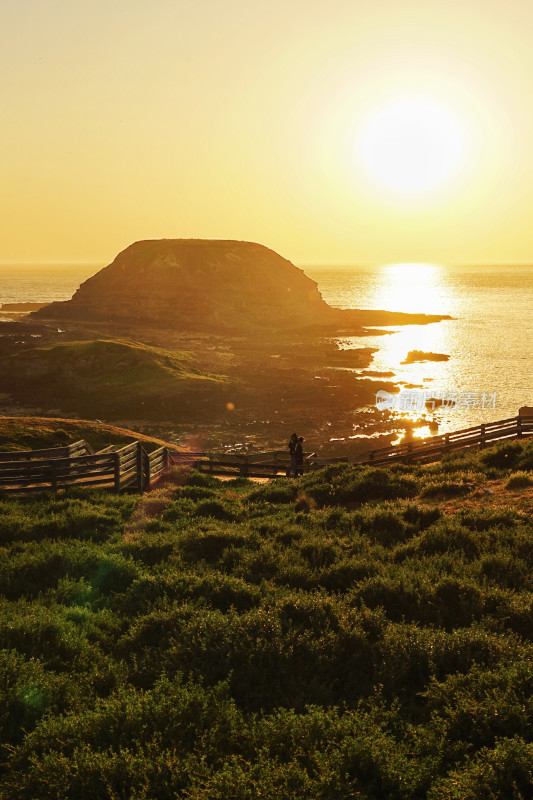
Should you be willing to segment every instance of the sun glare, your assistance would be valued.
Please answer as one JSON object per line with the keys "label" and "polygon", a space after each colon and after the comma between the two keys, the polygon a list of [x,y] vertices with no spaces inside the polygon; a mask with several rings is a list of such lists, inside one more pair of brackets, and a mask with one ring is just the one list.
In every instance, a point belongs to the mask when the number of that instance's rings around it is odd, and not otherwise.
{"label": "sun glare", "polygon": [[455,120],[441,108],[418,100],[399,100],[383,108],[371,116],[363,130],[360,142],[360,157],[366,170],[374,180],[394,193],[405,195],[424,193],[444,183],[458,170],[463,150],[463,136]]}

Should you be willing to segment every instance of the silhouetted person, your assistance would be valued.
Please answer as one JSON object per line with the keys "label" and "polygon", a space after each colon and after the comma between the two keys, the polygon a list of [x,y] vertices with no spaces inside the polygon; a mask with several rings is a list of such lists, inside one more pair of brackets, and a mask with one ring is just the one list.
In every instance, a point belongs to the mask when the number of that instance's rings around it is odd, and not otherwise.
{"label": "silhouetted person", "polygon": [[291,464],[289,472],[289,477],[296,476],[296,447],[298,443],[298,437],[296,433],[293,433],[290,438],[288,446],[290,456]]}
{"label": "silhouetted person", "polygon": [[296,471],[296,475],[303,475],[303,465],[304,461],[303,454],[303,447],[304,437],[299,437],[297,441],[295,449]]}

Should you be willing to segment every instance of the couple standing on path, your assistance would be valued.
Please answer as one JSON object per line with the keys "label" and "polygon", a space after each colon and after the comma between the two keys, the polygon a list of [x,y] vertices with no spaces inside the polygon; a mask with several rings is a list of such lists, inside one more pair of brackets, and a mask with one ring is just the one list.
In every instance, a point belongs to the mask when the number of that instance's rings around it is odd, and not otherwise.
{"label": "couple standing on path", "polygon": [[296,477],[303,474],[303,447],[304,437],[299,437],[294,432],[291,436],[288,447],[289,449],[291,464],[289,475]]}

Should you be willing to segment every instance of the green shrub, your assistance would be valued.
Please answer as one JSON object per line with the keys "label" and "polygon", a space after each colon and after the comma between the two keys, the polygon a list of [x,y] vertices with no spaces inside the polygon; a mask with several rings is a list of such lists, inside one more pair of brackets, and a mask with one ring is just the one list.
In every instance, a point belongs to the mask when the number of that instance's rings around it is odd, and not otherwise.
{"label": "green shrub", "polygon": [[330,505],[354,502],[363,503],[375,500],[383,500],[414,496],[418,486],[416,479],[391,470],[357,467],[341,463],[309,474],[300,480],[300,485],[319,503],[323,505]]}
{"label": "green shrub", "polygon": [[125,591],[139,575],[139,571],[133,561],[117,553],[116,553],[100,559],[95,571],[90,578],[91,585],[97,590],[103,594],[115,594]]}
{"label": "green shrub", "polygon": [[126,542],[121,548],[123,554],[150,566],[157,564],[166,559],[173,553],[176,548],[176,535],[168,532],[156,532],[152,533],[149,529],[148,532],[143,532],[134,538]]}
{"label": "green shrub", "polygon": [[285,479],[281,478],[269,483],[265,484],[249,493],[247,497],[248,502],[253,503],[264,502],[278,504],[290,503],[294,500],[296,489],[293,483]]}
{"label": "green shrub", "polygon": [[196,487],[215,488],[219,486],[220,482],[215,476],[193,470],[188,473],[184,484],[189,487]]}
{"label": "green shrub", "polygon": [[311,540],[307,539],[305,543],[299,548],[302,555],[308,562],[311,568],[316,568],[329,567],[337,560],[339,553],[337,549],[330,543],[317,539]]}
{"label": "green shrub", "polygon": [[420,494],[421,497],[451,497],[464,496],[472,491],[473,485],[463,480],[461,481],[442,480],[435,480],[427,484],[422,490]]}
{"label": "green shrub", "polygon": [[480,458],[481,463],[490,467],[495,467],[499,469],[517,469],[524,451],[523,445],[519,442],[508,442],[497,446],[482,454]]}
{"label": "green shrub", "polygon": [[474,531],[487,531],[493,528],[500,529],[512,529],[519,523],[520,518],[514,510],[509,507],[504,509],[482,509],[474,511],[461,511],[460,514],[461,523],[466,527]]}
{"label": "green shrub", "polygon": [[5,745],[12,745],[21,741],[27,732],[31,731],[39,720],[52,704],[52,699],[58,687],[57,677],[46,673],[41,663],[34,659],[26,659],[18,650],[5,648],[0,651],[0,741]]}
{"label": "green shrub", "polygon": [[244,547],[246,544],[246,537],[241,533],[236,531],[224,530],[219,532],[215,531],[192,531],[180,539],[178,543],[179,550],[187,561],[204,560],[211,562],[215,562],[219,560],[226,549],[232,547]]}
{"label": "green shrub", "polygon": [[474,758],[470,759],[461,767],[452,771],[445,779],[438,781],[428,794],[428,800],[485,800],[489,798],[493,800],[529,800],[533,783],[533,745],[518,736],[500,739],[495,746],[481,749]]}
{"label": "green shrub", "polygon": [[404,519],[412,528],[413,532],[423,531],[435,523],[443,515],[439,508],[429,508],[417,505],[418,504],[408,504],[402,514]]}
{"label": "green shrub", "polygon": [[507,588],[520,589],[527,586],[529,580],[530,572],[527,565],[522,561],[516,558],[510,553],[489,553],[480,559],[480,573],[488,581]]}
{"label": "green shrub", "polygon": [[97,568],[98,560],[103,556],[95,544],[72,541],[63,541],[57,542],[45,541],[40,543],[31,542],[25,543],[0,552],[0,592],[10,599],[16,599],[23,596],[33,597],[46,590],[57,586],[59,580],[68,577],[75,579],[91,576]]}
{"label": "green shrub", "polygon": [[402,541],[408,538],[408,527],[398,512],[390,508],[383,509],[379,508],[360,518],[360,530],[373,541],[385,546],[389,546]]}
{"label": "green shrub", "polygon": [[430,555],[453,552],[459,558],[463,556],[469,559],[476,559],[479,554],[480,544],[475,533],[466,526],[461,525],[458,521],[442,518],[437,523],[422,533],[412,546],[412,552],[419,554]]}
{"label": "green shrub", "polygon": [[[509,478],[510,469],[523,470],[533,451],[532,444],[522,440],[515,467],[484,464],[485,450],[426,467],[401,465],[379,470],[340,464],[292,480],[264,484],[219,482],[210,476],[184,472],[167,508],[132,531],[130,516],[137,498],[80,490],[53,498],[0,500],[0,593],[0,770],[5,800],[130,797],[164,800],[171,795],[199,800],[360,797],[369,800],[421,800],[428,797],[529,797],[533,703],[533,525],[525,507],[502,502],[450,511],[437,498],[426,504],[412,498],[430,485],[477,483],[490,475]],[[294,501],[298,491],[321,505],[297,511]]]}
{"label": "green shrub", "polygon": [[208,487],[192,485],[193,486],[185,485],[179,492],[179,499],[187,498],[195,502],[208,498],[211,499],[217,497],[217,493],[216,489]]}
{"label": "green shrub", "polygon": [[321,570],[316,583],[329,591],[338,592],[346,592],[365,579],[375,575],[377,567],[370,558],[358,560],[343,558],[331,566]]}
{"label": "green shrub", "polygon": [[201,500],[197,505],[195,511],[198,516],[205,517],[211,517],[219,520],[236,521],[240,516],[240,512],[236,505],[214,498]]}
{"label": "green shrub", "polygon": [[42,606],[21,601],[8,607],[4,602],[0,607],[0,649],[15,650],[29,659],[40,659],[52,668],[61,671],[70,669],[74,660],[88,645],[86,638],[76,625],[69,621],[54,608],[49,609]]}
{"label": "green shrub", "polygon": [[506,489],[519,489],[528,487],[533,486],[533,478],[527,473],[523,471],[519,471],[512,474],[509,478],[506,484]]}

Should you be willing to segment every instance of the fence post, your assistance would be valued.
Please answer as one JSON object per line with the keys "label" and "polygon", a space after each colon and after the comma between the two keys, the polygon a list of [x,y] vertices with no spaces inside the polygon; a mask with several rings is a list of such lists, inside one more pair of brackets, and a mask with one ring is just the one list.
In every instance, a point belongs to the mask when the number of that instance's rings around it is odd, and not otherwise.
{"label": "fence post", "polygon": [[29,480],[30,482],[33,476],[32,474],[31,463],[31,462],[28,457],[23,457],[26,462],[24,465],[24,473],[25,479]]}
{"label": "fence post", "polygon": [[444,437],[444,451],[446,454],[449,450],[449,435],[447,432]]}
{"label": "fence post", "polygon": [[144,484],[144,474],[143,453],[143,449],[141,443],[137,441],[136,446],[136,466],[137,488],[140,494],[143,492]]}
{"label": "fence post", "polygon": [[119,453],[113,453],[114,463],[114,488],[117,493],[120,492],[120,479],[121,475],[120,466],[120,457]]}
{"label": "fence post", "polygon": [[518,415],[517,422],[517,438],[522,438],[523,434],[522,425],[522,417]]}
{"label": "fence post", "polygon": [[53,460],[51,466],[51,483],[52,491],[55,495],[57,492],[57,487],[58,489],[57,480],[57,469],[56,465]]}
{"label": "fence post", "polygon": [[480,449],[484,449],[485,445],[485,424],[482,424],[480,427],[481,432]]}
{"label": "fence post", "polygon": [[144,472],[145,488],[150,488],[151,484],[151,466],[150,457],[148,453],[142,448],[143,456],[143,462]]}
{"label": "fence post", "polygon": [[248,457],[244,455],[244,460],[242,464],[240,472],[241,476],[246,477],[248,477]]}

